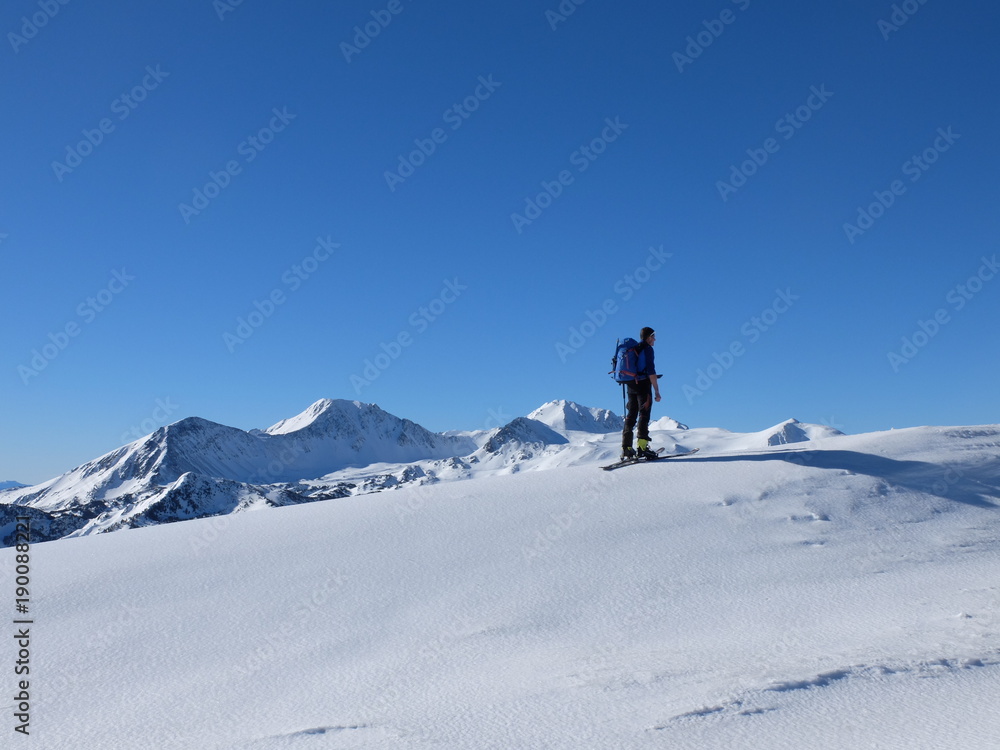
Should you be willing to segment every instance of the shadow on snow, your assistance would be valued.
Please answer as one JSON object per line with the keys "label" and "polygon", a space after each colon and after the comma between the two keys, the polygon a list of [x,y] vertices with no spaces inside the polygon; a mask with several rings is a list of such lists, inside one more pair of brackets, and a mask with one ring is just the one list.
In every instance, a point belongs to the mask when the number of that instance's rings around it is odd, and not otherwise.
{"label": "shadow on snow", "polygon": [[919,461],[904,461],[871,454],[841,450],[801,450],[770,453],[692,457],[685,461],[700,462],[763,461],[783,461],[805,467],[847,471],[870,476],[909,490],[933,495],[949,500],[981,508],[1000,509],[1000,487],[980,481],[971,476],[969,470],[958,467]]}

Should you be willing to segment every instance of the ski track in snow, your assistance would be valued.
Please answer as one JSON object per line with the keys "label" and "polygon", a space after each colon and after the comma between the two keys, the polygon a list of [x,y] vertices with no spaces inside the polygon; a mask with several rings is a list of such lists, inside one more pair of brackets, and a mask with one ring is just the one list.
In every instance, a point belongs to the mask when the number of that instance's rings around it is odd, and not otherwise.
{"label": "ski track in snow", "polygon": [[657,730],[669,729],[672,723],[708,719],[726,719],[749,716],[782,710],[768,694],[775,693],[780,694],[814,690],[830,687],[843,680],[884,682],[888,679],[900,676],[908,677],[935,678],[959,670],[1000,667],[1000,652],[985,660],[979,658],[965,659],[944,659],[913,664],[881,665],[875,666],[863,665],[823,672],[811,677],[774,683],[766,687],[744,692],[740,697],[730,699],[717,704],[696,709],[674,716],[664,725],[652,727]]}

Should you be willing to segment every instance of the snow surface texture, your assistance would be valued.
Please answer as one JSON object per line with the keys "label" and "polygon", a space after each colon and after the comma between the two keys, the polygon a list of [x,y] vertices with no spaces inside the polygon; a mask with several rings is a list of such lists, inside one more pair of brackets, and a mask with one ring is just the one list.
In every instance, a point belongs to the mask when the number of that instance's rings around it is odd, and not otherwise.
{"label": "snow surface texture", "polygon": [[[540,450],[529,462],[568,460],[584,464],[401,488],[387,492],[45,543],[32,546],[33,616],[31,747],[50,749],[205,748],[266,750],[551,748],[840,750],[857,747],[885,750],[995,749],[1000,731],[1000,580],[1000,426],[962,428],[921,428],[772,445],[764,434],[738,436],[720,429],[654,434],[654,442],[702,448],[698,455],[601,473],[595,464],[617,451],[615,434],[594,434]],[[0,575],[13,589],[15,550],[0,550]]]}

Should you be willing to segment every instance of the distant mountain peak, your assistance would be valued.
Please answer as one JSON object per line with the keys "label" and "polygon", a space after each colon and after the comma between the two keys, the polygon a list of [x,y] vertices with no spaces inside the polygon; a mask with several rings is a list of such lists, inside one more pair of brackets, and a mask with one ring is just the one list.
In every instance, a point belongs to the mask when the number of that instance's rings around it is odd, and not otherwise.
{"label": "distant mountain peak", "polygon": [[158,429],[152,435],[164,433],[180,433],[192,431],[199,431],[221,426],[219,424],[203,418],[195,416],[189,416],[181,419]]}
{"label": "distant mountain peak", "polygon": [[655,430],[676,430],[685,431],[690,429],[688,426],[669,416],[663,416],[656,420],[649,423],[649,428]]}
{"label": "distant mountain peak", "polygon": [[767,445],[774,446],[801,442],[843,435],[841,431],[824,425],[804,424],[795,419],[791,418],[767,430]]}
{"label": "distant mountain peak", "polygon": [[528,417],[518,417],[495,432],[484,446],[484,450],[489,453],[498,453],[506,446],[513,445],[517,446],[534,445],[542,446],[547,445],[563,445],[569,442],[567,438],[557,432],[544,422]]}
{"label": "distant mountain peak", "polygon": [[288,434],[332,421],[339,421],[349,420],[362,415],[384,417],[399,419],[390,415],[375,404],[368,404],[356,401],[323,398],[313,403],[302,412],[294,417],[282,420],[263,431],[270,435]]}
{"label": "distant mountain peak", "polygon": [[621,417],[606,409],[583,406],[575,402],[561,399],[545,403],[528,415],[528,419],[540,422],[557,431],[573,431],[597,433],[607,433],[621,430],[623,426]]}

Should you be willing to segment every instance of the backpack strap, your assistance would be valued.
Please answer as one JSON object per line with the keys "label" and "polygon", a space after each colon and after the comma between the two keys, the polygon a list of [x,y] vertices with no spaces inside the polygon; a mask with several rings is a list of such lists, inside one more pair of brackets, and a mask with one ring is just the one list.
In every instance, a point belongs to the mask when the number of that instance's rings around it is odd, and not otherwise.
{"label": "backpack strap", "polygon": [[[641,341],[634,349],[636,353],[636,361],[638,366],[638,358],[646,348],[649,348],[649,344],[645,341]],[[645,369],[642,371],[636,373],[636,381],[638,382],[640,376],[649,376]]]}

